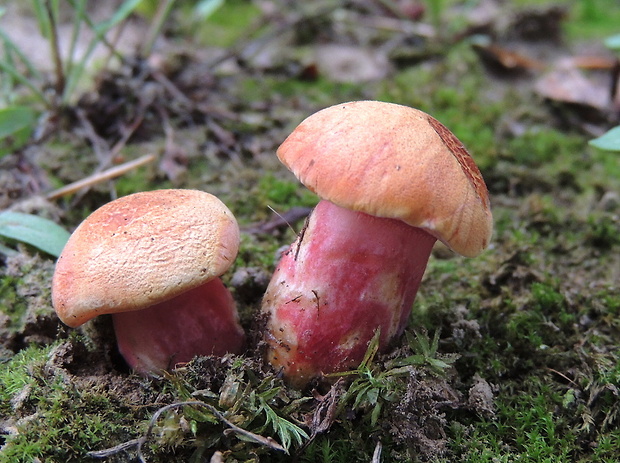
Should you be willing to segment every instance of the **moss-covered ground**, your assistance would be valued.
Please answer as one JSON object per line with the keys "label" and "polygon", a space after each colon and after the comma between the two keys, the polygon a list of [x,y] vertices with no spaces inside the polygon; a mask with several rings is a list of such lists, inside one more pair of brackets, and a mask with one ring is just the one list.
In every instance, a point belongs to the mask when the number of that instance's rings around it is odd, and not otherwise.
{"label": "moss-covered ground", "polygon": [[[174,42],[159,71],[197,105],[192,106],[160,89],[161,79],[137,76],[136,67],[106,73],[46,140],[2,158],[3,206],[43,215],[72,230],[88,213],[116,196],[146,190],[175,187],[203,189],[220,197],[236,215],[243,233],[240,254],[224,281],[233,291],[249,341],[245,355],[198,359],[158,378],[144,378],[131,374],[116,351],[110,321],[104,316],[80,329],[65,328],[55,316],[49,296],[54,259],[18,242],[5,243],[16,252],[1,257],[0,278],[0,462],[211,462],[262,461],[334,462],[614,462],[620,461],[620,167],[618,153],[596,150],[587,141],[618,122],[618,107],[591,120],[592,108],[546,99],[534,89],[543,69],[492,71],[468,38],[455,39],[471,25],[466,14],[481,2],[443,1],[427,7],[422,21],[438,22],[443,32],[435,37],[399,35],[390,28],[359,32],[357,20],[389,15],[382,8],[402,2],[317,2],[317,7],[301,7],[295,2],[273,2],[267,21],[257,3],[230,0],[205,22],[192,20],[192,2],[179,2],[164,33]],[[318,201],[276,160],[275,149],[304,117],[330,104],[357,99],[378,99],[416,107],[430,113],[453,131],[473,155],[489,188],[494,218],[494,234],[490,247],[476,258],[465,260],[438,244],[434,250],[404,336],[386,354],[375,354],[371,343],[366,361],[342,380],[302,391],[291,389],[262,361],[258,309],[279,249],[293,241],[307,211]],[[609,56],[600,43],[606,36],[619,32],[620,7],[605,0],[559,2],[565,10],[558,35],[530,42],[515,38],[506,24],[540,2],[500,2],[502,14],[494,15],[490,26],[501,44],[544,57],[547,70],[555,65],[552,57],[582,53]],[[399,44],[394,50],[414,54],[379,80],[341,82],[308,59],[308,49],[322,40],[379,46]],[[116,144],[137,116],[143,121],[119,155],[121,161],[153,152],[159,161],[79,194],[47,202],[40,194],[86,176],[102,161],[96,154]],[[209,66],[200,51],[219,47],[233,57],[231,66]],[[286,37],[258,59],[252,47]],[[606,82],[610,69],[582,71]],[[90,133],[75,114],[91,118]]]}

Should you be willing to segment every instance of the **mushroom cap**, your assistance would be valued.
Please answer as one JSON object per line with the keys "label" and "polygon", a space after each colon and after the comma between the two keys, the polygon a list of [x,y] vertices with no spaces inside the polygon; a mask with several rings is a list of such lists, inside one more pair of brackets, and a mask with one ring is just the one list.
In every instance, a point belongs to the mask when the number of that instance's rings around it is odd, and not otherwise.
{"label": "mushroom cap", "polygon": [[422,111],[401,105],[375,101],[355,101],[336,105],[322,110],[306,118],[289,136],[278,149],[277,156],[305,186],[323,198],[345,208],[363,212],[374,216],[398,219],[412,226],[422,228],[440,240],[457,253],[470,257],[479,254],[489,243],[493,227],[488,192],[480,171],[463,145],[443,124]]}
{"label": "mushroom cap", "polygon": [[239,229],[233,214],[219,199],[208,193],[195,190],[168,189],[137,193],[123,197],[106,204],[95,211],[78,226],[67,242],[57,262],[52,283],[52,301],[57,314],[65,324],[75,327],[101,314],[139,310],[172,298],[219,276],[229,268],[237,255],[239,244]]}

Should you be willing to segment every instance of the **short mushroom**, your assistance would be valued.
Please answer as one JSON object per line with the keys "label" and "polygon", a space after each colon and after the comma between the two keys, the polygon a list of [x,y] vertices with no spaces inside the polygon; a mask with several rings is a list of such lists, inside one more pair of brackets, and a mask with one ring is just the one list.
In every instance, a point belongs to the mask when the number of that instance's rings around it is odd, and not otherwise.
{"label": "short mushroom", "polygon": [[359,101],[336,105],[318,112],[304,120],[279,147],[277,155],[305,186],[322,198],[296,240],[280,260],[263,299],[262,311],[266,316],[267,358],[294,386],[302,387],[320,374],[342,371],[357,365],[362,360],[373,334],[380,329],[380,349],[385,350],[392,340],[403,332],[432,249],[437,239],[463,256],[476,256],[488,245],[493,229],[487,189],[479,170],[461,142],[442,124],[424,112],[401,105],[372,101]]}
{"label": "short mushroom", "polygon": [[239,353],[244,343],[244,336],[232,296],[218,277],[228,269],[237,255],[239,244],[239,228],[233,215],[219,199],[208,193],[195,190],[170,189],[137,193],[119,198],[97,209],[78,226],[68,241],[57,262],[52,283],[53,305],[60,319],[69,327],[76,327],[101,314],[112,314],[119,350],[131,368],[142,374],[156,373],[192,359],[196,355],[223,355],[228,352]]}

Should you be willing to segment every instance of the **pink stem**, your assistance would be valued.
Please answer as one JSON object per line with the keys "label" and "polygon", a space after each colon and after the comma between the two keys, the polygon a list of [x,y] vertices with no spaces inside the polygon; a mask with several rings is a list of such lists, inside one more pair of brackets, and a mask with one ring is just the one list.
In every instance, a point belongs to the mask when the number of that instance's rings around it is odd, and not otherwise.
{"label": "pink stem", "polygon": [[342,208],[327,201],[321,201],[313,212],[306,227],[282,258],[272,278],[263,301],[263,312],[269,315],[267,326],[268,359],[275,368],[282,369],[289,382],[300,387],[319,374],[341,371],[357,366],[364,356],[370,340],[378,328],[381,332],[380,347],[384,351],[391,341],[402,333],[407,323],[411,308],[436,238],[419,228],[409,226],[399,220],[380,218]]}
{"label": "pink stem", "polygon": [[176,364],[190,361],[195,355],[212,355],[221,356],[228,352],[240,353],[244,342],[244,333],[238,321],[238,316],[232,296],[220,279],[216,279],[165,302],[160,303],[143,310],[112,314],[119,350],[131,368],[142,374],[155,373],[173,368]]}

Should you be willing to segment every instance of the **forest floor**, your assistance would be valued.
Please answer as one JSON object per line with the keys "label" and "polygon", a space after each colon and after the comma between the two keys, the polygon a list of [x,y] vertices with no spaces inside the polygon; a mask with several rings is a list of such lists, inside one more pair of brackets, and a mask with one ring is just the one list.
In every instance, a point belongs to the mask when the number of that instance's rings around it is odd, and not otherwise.
{"label": "forest floor", "polygon": [[[619,32],[620,8],[605,1],[539,3],[523,1],[437,2],[397,2],[324,0],[317,2],[226,2],[206,19],[198,21],[192,1],[175,5],[147,57],[132,53],[155,15],[147,9],[132,16],[125,28],[130,36],[121,48],[123,60],[96,57],[90,79],[57,112],[43,111],[31,139],[18,147],[4,146],[0,155],[0,209],[44,216],[72,232],[88,214],[114,198],[141,191],[165,188],[194,188],[217,195],[237,217],[241,230],[240,254],[223,280],[233,293],[248,340],[244,354],[222,358],[200,357],[161,376],[146,378],[131,373],[116,349],[110,318],[105,315],[75,330],[64,326],[53,311],[50,286],[56,260],[19,240],[3,240],[0,267],[0,462],[145,461],[191,462],[280,461],[318,462],[421,461],[446,462],[620,462],[620,165],[618,153],[595,148],[588,143],[620,122],[620,93],[612,85],[618,58],[602,44],[605,38]],[[302,391],[290,387],[262,360],[260,302],[282,247],[292,243],[317,199],[275,157],[276,148],[304,118],[324,107],[352,100],[381,100],[419,108],[442,122],[464,143],[479,167],[489,189],[495,230],[489,248],[471,260],[456,255],[440,243],[434,248],[405,333],[387,353],[372,356],[352,374],[332,384],[316,382]],[[153,160],[118,177],[66,195],[58,188],[147,154]],[[25,21],[33,15],[27,7],[9,10]],[[28,88],[16,87],[23,105],[29,103]],[[0,28],[9,32],[9,15],[0,16]],[[407,368],[396,368],[396,360],[407,358]],[[36,61],[46,68],[47,53]]]}

